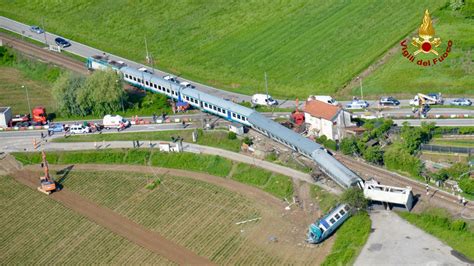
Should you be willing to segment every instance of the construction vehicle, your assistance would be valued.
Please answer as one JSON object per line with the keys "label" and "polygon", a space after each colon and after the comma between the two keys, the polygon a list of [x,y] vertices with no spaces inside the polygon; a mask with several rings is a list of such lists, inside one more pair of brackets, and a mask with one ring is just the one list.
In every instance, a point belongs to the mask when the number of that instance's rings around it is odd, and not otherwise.
{"label": "construction vehicle", "polygon": [[56,191],[56,184],[54,180],[50,177],[49,172],[49,167],[48,163],[46,159],[46,156],[44,151],[42,151],[42,166],[44,170],[44,176],[40,176],[40,187],[37,187],[38,191],[42,192],[48,195],[55,191]]}
{"label": "construction vehicle", "polygon": [[[442,104],[444,103],[443,97],[442,99],[441,93],[437,94],[431,94],[427,95],[420,93],[419,93],[413,98],[415,99],[410,100],[410,105],[414,106],[413,107],[413,111],[414,113],[419,112],[419,113],[422,118],[426,118],[427,112],[431,109],[429,105]],[[418,107],[417,109],[415,108]]]}
{"label": "construction vehicle", "polygon": [[32,113],[32,117],[31,119],[30,114],[18,115],[13,116],[9,123],[11,127],[16,126],[26,127],[32,125],[43,125],[47,123],[47,116],[46,109],[43,107],[38,106],[40,107],[37,107],[33,108]]}
{"label": "construction vehicle", "polygon": [[441,93],[435,94],[430,94],[426,95],[421,93],[419,93],[411,100],[410,101],[410,105],[415,106],[419,106],[423,104],[435,105],[437,104],[441,105],[444,103],[444,99],[442,97]]}
{"label": "construction vehicle", "polygon": [[299,101],[300,100],[296,99],[296,104],[295,111],[292,112],[290,117],[290,121],[296,126],[298,127],[302,125],[304,123],[305,119],[304,113],[299,111],[298,107],[299,105]]}

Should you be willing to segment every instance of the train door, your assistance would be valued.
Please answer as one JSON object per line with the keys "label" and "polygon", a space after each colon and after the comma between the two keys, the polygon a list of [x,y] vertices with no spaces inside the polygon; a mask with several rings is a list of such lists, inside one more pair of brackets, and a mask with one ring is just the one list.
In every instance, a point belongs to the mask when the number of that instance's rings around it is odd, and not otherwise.
{"label": "train door", "polygon": [[228,121],[232,120],[231,115],[231,113],[228,109],[227,111],[227,120],[230,120]]}

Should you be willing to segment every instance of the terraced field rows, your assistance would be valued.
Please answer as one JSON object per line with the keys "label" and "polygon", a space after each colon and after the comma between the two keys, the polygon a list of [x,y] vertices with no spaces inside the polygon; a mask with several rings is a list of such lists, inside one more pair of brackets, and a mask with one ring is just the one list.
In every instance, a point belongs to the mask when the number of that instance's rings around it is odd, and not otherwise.
{"label": "terraced field rows", "polygon": [[[206,257],[219,264],[273,264],[310,262],[317,254],[298,257],[291,255],[286,255],[275,246],[264,244],[254,239],[263,227],[259,222],[250,223],[243,226],[236,226],[236,222],[257,217],[279,216],[255,202],[246,198],[239,194],[217,187],[211,184],[184,177],[132,173],[80,171],[71,171],[63,184],[68,188],[87,198],[112,209],[132,220],[159,233],[168,239],[176,243],[188,248],[199,255]],[[155,189],[149,190],[144,188],[147,182],[160,178],[161,182]],[[305,250],[305,254],[313,250]]]}
{"label": "terraced field rows", "polygon": [[44,195],[30,189],[8,177],[1,176],[0,181],[0,198],[2,214],[0,221],[0,237],[1,241],[0,250],[0,261],[4,264],[29,265],[36,264],[135,264],[139,263],[146,264],[171,264],[167,260],[116,235],[49,199]]}

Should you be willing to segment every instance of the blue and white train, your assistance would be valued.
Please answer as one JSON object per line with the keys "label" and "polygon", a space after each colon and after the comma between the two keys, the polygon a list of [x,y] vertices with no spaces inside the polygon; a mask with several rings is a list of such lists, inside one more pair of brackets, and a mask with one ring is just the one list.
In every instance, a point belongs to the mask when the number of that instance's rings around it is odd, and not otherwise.
{"label": "blue and white train", "polygon": [[321,243],[325,239],[329,237],[340,225],[350,217],[352,209],[349,205],[345,204],[340,204],[333,209],[326,215],[312,224],[310,226],[306,241],[313,244]]}
{"label": "blue and white train", "polygon": [[363,185],[363,180],[357,175],[338,161],[331,155],[327,153],[324,147],[277,123],[254,110],[200,91],[192,88],[186,87],[153,74],[148,71],[125,66],[114,61],[108,60],[100,56],[88,57],[87,67],[90,69],[98,69],[111,68],[119,72],[126,82],[140,88],[153,92],[163,94],[180,102],[184,102],[196,108],[214,115],[219,116],[230,121],[237,122],[250,127],[257,131],[314,161],[322,171],[338,184],[345,188],[356,186],[362,189]]}

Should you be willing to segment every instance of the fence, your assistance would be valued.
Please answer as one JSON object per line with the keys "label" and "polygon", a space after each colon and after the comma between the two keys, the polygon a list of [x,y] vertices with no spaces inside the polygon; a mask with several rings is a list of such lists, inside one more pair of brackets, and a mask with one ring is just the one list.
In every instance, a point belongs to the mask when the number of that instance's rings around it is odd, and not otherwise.
{"label": "fence", "polygon": [[470,157],[474,152],[474,148],[456,147],[448,146],[444,146],[425,144],[421,144],[420,148],[421,150],[437,152],[446,153],[459,153],[468,154]]}

